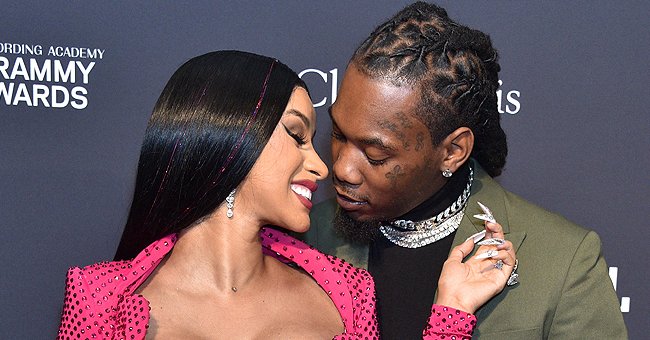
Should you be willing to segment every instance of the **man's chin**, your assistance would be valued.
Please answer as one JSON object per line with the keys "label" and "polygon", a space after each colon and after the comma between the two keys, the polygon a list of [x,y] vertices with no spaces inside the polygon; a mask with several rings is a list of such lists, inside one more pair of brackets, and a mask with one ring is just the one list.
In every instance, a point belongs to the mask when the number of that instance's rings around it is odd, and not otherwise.
{"label": "man's chin", "polygon": [[360,244],[367,244],[377,239],[380,235],[379,227],[380,225],[379,221],[367,218],[356,220],[357,216],[352,216],[340,207],[336,212],[333,223],[335,231],[347,241],[351,243]]}

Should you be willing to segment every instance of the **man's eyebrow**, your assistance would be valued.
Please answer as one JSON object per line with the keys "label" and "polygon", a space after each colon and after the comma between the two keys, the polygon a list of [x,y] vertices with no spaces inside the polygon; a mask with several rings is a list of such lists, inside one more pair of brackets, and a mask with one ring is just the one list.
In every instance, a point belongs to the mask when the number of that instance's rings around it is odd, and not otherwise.
{"label": "man's eyebrow", "polygon": [[396,149],[388,145],[386,145],[382,139],[378,137],[372,137],[368,138],[363,138],[359,140],[359,142],[367,146],[372,146],[381,149],[389,151],[396,151]]}
{"label": "man's eyebrow", "polygon": [[[392,151],[396,151],[396,148],[390,146],[385,143],[381,138],[377,137],[370,137],[366,138],[362,138],[357,141],[366,146],[373,146],[383,150]],[[328,107],[328,112],[332,122],[332,125],[338,128],[339,126],[332,114],[331,107],[332,106]]]}

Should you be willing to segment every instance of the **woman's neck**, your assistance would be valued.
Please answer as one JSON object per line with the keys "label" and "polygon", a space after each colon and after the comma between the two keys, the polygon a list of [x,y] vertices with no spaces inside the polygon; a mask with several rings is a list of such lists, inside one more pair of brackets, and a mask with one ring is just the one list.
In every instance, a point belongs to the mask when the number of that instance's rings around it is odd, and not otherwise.
{"label": "woman's neck", "polygon": [[174,281],[177,289],[187,289],[196,292],[204,291],[230,294],[246,288],[264,276],[267,268],[265,259],[263,255],[259,232],[261,225],[255,221],[248,221],[245,216],[236,216],[231,219],[216,213],[198,224],[183,231],[170,254],[161,267],[160,272],[165,273],[166,278]]}

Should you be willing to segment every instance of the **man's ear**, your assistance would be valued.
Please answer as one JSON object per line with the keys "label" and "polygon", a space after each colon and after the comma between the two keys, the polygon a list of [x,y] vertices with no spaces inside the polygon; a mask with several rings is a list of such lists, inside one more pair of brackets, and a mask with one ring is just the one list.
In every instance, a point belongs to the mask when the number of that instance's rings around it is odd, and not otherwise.
{"label": "man's ear", "polygon": [[469,158],[473,150],[474,138],[472,130],[467,127],[460,127],[451,133],[443,140],[442,144],[444,148],[443,152],[445,156],[441,164],[442,168],[441,171],[448,169],[453,173],[457,171]]}

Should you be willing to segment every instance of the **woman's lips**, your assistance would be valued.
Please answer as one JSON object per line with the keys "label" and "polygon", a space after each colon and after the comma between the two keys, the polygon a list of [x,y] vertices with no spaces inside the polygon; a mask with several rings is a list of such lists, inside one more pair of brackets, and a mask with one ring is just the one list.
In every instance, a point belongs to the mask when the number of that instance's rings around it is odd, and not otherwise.
{"label": "woman's lips", "polygon": [[349,212],[358,210],[366,206],[369,203],[366,201],[360,201],[353,199],[348,196],[338,193],[337,194],[336,198],[337,202],[341,208]]}
{"label": "woman's lips", "polygon": [[307,181],[297,181],[291,184],[291,189],[297,197],[302,204],[309,210],[313,207],[313,203],[311,202],[312,194],[317,189],[317,185],[315,182]]}
{"label": "woman's lips", "polygon": [[308,199],[301,195],[294,192],[294,193],[300,202],[309,210],[311,210],[313,203]]}

